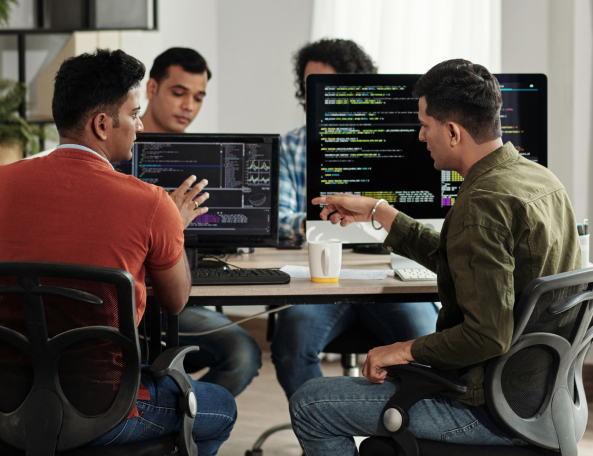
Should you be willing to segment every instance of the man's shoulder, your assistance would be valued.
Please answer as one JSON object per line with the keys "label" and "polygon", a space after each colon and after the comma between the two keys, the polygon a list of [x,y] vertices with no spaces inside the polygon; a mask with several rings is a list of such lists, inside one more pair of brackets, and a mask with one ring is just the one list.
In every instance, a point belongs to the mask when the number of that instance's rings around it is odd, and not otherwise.
{"label": "man's shoulder", "polygon": [[512,201],[514,206],[520,206],[555,192],[564,191],[564,187],[558,179],[549,169],[522,156],[518,156],[484,174],[474,182],[468,196],[472,202],[477,203],[485,199],[491,200],[493,204],[508,205]]}
{"label": "man's shoulder", "polygon": [[118,185],[122,192],[126,193],[133,197],[141,199],[147,199],[153,201],[156,199],[160,199],[166,192],[163,188],[143,181],[133,176],[124,174],[114,170],[110,172],[110,178]]}
{"label": "man's shoulder", "polygon": [[[453,232],[462,231],[464,226],[473,225],[479,225],[496,230],[503,234],[511,232],[516,217],[519,213],[525,214],[529,207],[538,201],[556,197],[564,198],[566,194],[565,189],[553,173],[546,168],[523,157],[518,157],[485,173],[475,180],[466,193],[459,196],[452,210],[451,219],[451,227],[457,227]],[[541,217],[540,211],[528,211],[536,217]]]}

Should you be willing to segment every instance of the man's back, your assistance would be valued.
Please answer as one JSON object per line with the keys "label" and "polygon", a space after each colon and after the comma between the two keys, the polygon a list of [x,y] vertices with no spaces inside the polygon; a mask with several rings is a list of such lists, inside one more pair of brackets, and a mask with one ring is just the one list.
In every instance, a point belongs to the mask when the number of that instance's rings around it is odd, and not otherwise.
{"label": "man's back", "polygon": [[[438,316],[436,333],[417,339],[414,343],[412,352],[416,360],[440,369],[455,372],[468,384],[468,391],[459,399],[472,405],[484,404],[483,378],[485,361],[508,351],[514,327],[513,310],[517,295],[535,278],[578,269],[581,265],[580,245],[577,236],[574,214],[564,187],[550,171],[518,155],[511,143],[507,143],[475,164],[468,173],[459,191],[457,200],[447,216],[435,251],[429,255],[436,265],[439,294],[443,307]],[[430,246],[420,246],[425,252]]]}
{"label": "man's back", "polygon": [[532,279],[580,268],[580,250],[572,207],[563,186],[550,171],[518,155],[511,143],[507,143],[498,151],[474,165],[460,190],[456,205],[447,224],[447,242],[472,224],[497,232],[512,255],[514,263],[513,280],[515,293],[520,293]]}
{"label": "man's back", "polygon": [[49,156],[0,167],[0,191],[4,196],[0,201],[0,261],[50,261],[120,268],[128,271],[134,276],[136,283],[137,320],[140,321],[145,305],[144,265],[158,269],[165,269],[176,264],[182,253],[182,223],[178,211],[162,189],[144,183],[135,178],[114,171],[106,161],[90,152],[68,149],[60,149]]}

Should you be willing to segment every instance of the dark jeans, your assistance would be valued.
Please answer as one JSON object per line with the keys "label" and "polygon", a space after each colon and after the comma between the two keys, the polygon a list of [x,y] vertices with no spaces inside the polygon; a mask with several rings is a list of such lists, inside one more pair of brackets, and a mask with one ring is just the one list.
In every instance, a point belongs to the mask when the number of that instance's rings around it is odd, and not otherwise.
{"label": "dark jeans", "polygon": [[[142,384],[148,389],[151,398],[149,401],[137,400],[138,417],[127,419],[110,431],[94,441],[91,445],[116,445],[153,439],[169,434],[179,432],[182,420],[182,415],[178,405],[180,394],[179,390],[175,383],[167,376],[159,378],[152,377],[148,372],[149,366],[143,366],[141,377]],[[196,395],[198,411],[194,421],[193,432],[199,456],[216,455],[220,446],[228,439],[237,417],[237,412],[234,399],[228,391],[220,386],[196,381],[190,378]]]}
{"label": "dark jeans", "polygon": [[380,338],[385,345],[413,339],[434,332],[436,328],[437,309],[432,302],[343,305],[297,305],[279,312],[275,331],[271,346],[272,360],[275,366],[278,380],[288,399],[303,384],[308,380],[322,376],[318,355],[330,341],[356,323],[361,324],[372,331]]}
{"label": "dark jeans", "polygon": [[[358,452],[352,436],[389,435],[380,423],[379,419],[382,409],[400,385],[400,381],[389,378],[382,384],[374,384],[365,378],[334,377],[314,379],[308,382],[299,389],[290,400],[290,411],[294,431],[307,456],[357,456]],[[520,439],[508,435],[499,429],[491,422],[485,422],[476,418],[477,412],[481,407],[473,407],[449,397],[435,395],[415,403],[409,410],[409,429],[418,438],[460,444],[485,445],[525,445]]]}
{"label": "dark jeans", "polygon": [[[261,353],[257,344],[251,335],[239,326],[235,326],[210,334],[202,336],[179,336],[180,346],[197,345],[201,350],[186,355],[184,366],[188,373],[192,373],[206,367],[210,368],[209,372],[200,378],[199,381],[221,385],[235,396],[242,392],[257,374],[261,364]],[[179,315],[179,332],[197,332],[214,328],[230,323],[230,321],[224,314],[200,307],[187,306]]]}

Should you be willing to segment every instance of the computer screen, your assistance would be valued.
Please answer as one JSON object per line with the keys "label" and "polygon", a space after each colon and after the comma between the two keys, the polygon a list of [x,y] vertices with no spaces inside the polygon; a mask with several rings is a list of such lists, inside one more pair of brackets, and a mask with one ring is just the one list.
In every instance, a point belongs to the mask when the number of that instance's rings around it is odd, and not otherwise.
{"label": "computer screen", "polygon": [[[307,240],[339,239],[346,243],[382,243],[386,235],[385,230],[376,231],[367,223],[352,224],[345,228],[320,219],[320,207],[311,204],[311,198],[338,193],[351,193],[386,200],[406,214],[440,230],[445,216],[454,202],[463,179],[456,171],[437,171],[425,143],[419,141],[418,100],[412,96],[412,90],[420,75],[325,74],[308,76],[307,84]],[[497,74],[503,101],[501,113],[502,135],[503,142],[511,141],[518,151],[527,158],[547,166],[547,77],[542,74]]]}
{"label": "computer screen", "polygon": [[208,213],[197,216],[185,231],[185,247],[198,247],[221,248],[276,246],[278,229],[279,135],[183,134],[139,133],[133,151],[133,175],[143,181],[163,187],[167,191],[176,190],[190,175],[196,175],[197,181],[208,179],[206,190],[210,196],[203,205],[209,208]]}
{"label": "computer screen", "polygon": [[112,165],[116,171],[120,172],[127,175],[133,175],[133,165],[132,161],[128,161],[130,162],[122,162],[112,163]]}

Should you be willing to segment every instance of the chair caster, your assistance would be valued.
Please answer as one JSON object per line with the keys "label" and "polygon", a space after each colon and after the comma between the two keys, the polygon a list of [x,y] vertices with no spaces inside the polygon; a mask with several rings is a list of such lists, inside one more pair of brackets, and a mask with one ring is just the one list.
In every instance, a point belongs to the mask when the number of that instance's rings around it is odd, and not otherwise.
{"label": "chair caster", "polygon": [[263,450],[261,449],[256,449],[254,450],[248,450],[245,452],[245,456],[263,456]]}

